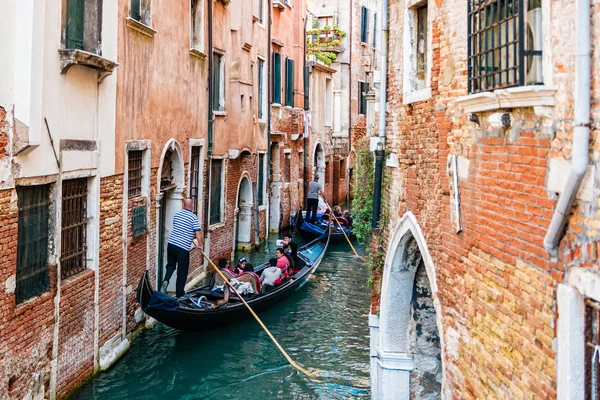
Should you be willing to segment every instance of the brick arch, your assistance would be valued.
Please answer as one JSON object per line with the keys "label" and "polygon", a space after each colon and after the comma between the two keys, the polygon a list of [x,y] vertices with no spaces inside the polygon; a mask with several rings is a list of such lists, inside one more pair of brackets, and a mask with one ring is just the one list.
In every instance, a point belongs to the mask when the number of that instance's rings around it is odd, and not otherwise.
{"label": "brick arch", "polygon": [[[411,310],[417,269],[420,265],[424,266],[431,291],[431,296],[436,315],[435,322],[440,340],[442,373],[444,377],[442,381],[442,397],[445,398],[445,382],[444,341],[442,321],[442,309],[437,295],[438,291],[435,268],[424,237],[415,215],[409,211],[399,221],[391,237],[386,256],[382,280],[382,284],[377,349],[379,363],[384,370],[397,368],[403,372],[405,376],[397,377],[395,390],[399,393],[410,394],[408,377],[413,368],[412,350],[410,341],[411,319]],[[378,397],[389,390],[382,378],[377,384],[379,388],[373,389],[378,393]]]}

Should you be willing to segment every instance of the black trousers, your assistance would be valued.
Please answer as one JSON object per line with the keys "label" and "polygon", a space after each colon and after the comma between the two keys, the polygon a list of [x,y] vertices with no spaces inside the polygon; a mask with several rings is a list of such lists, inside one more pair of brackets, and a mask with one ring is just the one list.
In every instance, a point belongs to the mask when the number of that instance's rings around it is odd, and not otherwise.
{"label": "black trousers", "polygon": [[190,252],[172,244],[168,244],[167,251],[167,260],[165,280],[169,282],[175,270],[178,269],[176,284],[176,297],[182,297],[185,293],[184,289],[188,274],[190,257]]}
{"label": "black trousers", "polygon": [[[319,202],[319,199],[315,199],[307,198],[307,206],[306,221],[309,222],[315,222],[317,215],[318,206]],[[312,220],[311,217],[311,212],[312,214]]]}

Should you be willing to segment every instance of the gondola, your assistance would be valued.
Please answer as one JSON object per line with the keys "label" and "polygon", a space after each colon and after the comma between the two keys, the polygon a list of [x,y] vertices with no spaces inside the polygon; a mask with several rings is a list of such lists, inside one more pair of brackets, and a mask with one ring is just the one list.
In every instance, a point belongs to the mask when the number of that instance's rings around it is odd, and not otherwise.
{"label": "gondola", "polygon": [[[302,209],[298,209],[292,217],[292,226],[304,240],[309,241],[313,240],[318,237],[327,233],[327,230],[329,226],[328,220],[323,219],[323,214],[317,214],[317,218],[315,223],[312,223],[305,221]],[[340,230],[336,223],[333,224],[337,228],[331,232],[331,243],[337,243],[346,240],[344,234],[350,238],[352,236],[353,232],[352,228],[344,228],[344,233]]]}
{"label": "gondola", "polygon": [[[248,310],[238,298],[232,295],[227,303],[218,307],[214,307],[214,302],[224,297],[222,293],[216,292],[207,285],[191,290],[181,299],[174,298],[153,290],[147,269],[139,282],[136,292],[136,299],[146,314],[166,325],[176,329],[188,331],[201,331],[216,328],[242,320],[251,316]],[[254,311],[258,312],[279,303],[285,298],[304,285],[317,268],[325,253],[329,242],[329,235],[324,235],[298,249],[298,257],[302,266],[290,279],[267,293],[251,295],[244,298]],[[269,264],[266,263],[255,268],[255,272],[259,275]]]}

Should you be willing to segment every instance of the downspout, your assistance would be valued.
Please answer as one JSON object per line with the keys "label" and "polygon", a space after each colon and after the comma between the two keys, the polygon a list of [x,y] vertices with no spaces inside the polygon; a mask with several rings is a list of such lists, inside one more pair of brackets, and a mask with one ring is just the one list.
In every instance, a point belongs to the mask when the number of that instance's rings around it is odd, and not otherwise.
{"label": "downspout", "polygon": [[[306,35],[307,27],[308,15],[305,15],[303,39],[303,56],[304,54],[303,63],[304,97],[304,107],[305,115],[310,109],[309,99],[310,93],[310,74],[307,65],[307,58],[306,43],[307,33]],[[306,116],[304,120],[303,145],[303,194],[302,205],[303,209],[307,209],[307,184],[308,186],[306,169],[307,155],[307,139],[306,134],[309,128],[306,124]]]}
{"label": "downspout", "polygon": [[270,137],[271,130],[271,117],[272,85],[271,78],[272,80],[272,51],[271,47],[272,25],[272,0],[268,0],[268,14],[267,18],[268,26],[268,41],[267,46],[268,58],[267,72],[268,70],[267,79],[267,91],[268,95],[267,114],[267,163],[266,178],[269,183],[268,186],[269,203],[266,208],[266,239],[269,240],[270,226],[270,213],[271,179],[271,136]]}
{"label": "downspout", "polygon": [[[350,166],[350,157],[352,149],[352,79],[352,60],[353,38],[352,36],[353,32],[353,1],[350,1],[349,24],[348,35],[349,41],[348,78],[348,89],[349,95],[348,99],[349,103],[348,108],[348,153],[347,160],[348,160],[346,165]],[[346,203],[349,207],[350,203],[350,194],[351,190],[350,183],[350,179],[346,179]],[[338,13],[339,11],[339,1],[338,3]]]}
{"label": "downspout", "polygon": [[576,13],[577,17],[575,75],[573,137],[571,171],[563,192],[559,199],[549,227],[544,240],[544,246],[552,257],[556,257],[558,253],[558,246],[578,191],[587,169],[589,157],[590,108],[590,31],[590,0],[576,0]]}
{"label": "downspout", "polygon": [[208,144],[207,153],[208,169],[205,182],[205,198],[206,199],[204,206],[204,246],[206,246],[209,233],[209,203],[211,171],[211,162],[213,147],[213,125],[214,117],[212,107],[212,100],[213,84],[212,80],[213,62],[213,22],[212,1],[208,1],[208,56],[208,109],[207,113],[208,119]]}
{"label": "downspout", "polygon": [[381,208],[381,192],[383,169],[383,160],[385,152],[385,140],[387,89],[387,72],[388,40],[388,0],[382,0],[381,21],[382,25],[381,32],[380,90],[379,125],[378,136],[379,140],[375,152],[376,166],[375,166],[374,189],[374,196],[372,220],[372,226],[373,230],[377,229],[379,224]]}

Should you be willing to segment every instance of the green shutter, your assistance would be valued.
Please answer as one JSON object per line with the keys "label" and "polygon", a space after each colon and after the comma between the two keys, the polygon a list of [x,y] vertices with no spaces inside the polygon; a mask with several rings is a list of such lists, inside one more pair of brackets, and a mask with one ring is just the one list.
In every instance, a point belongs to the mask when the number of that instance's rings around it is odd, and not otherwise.
{"label": "green shutter", "polygon": [[377,38],[377,13],[374,14],[373,34],[373,48],[376,48]]}
{"label": "green shutter", "polygon": [[361,26],[361,42],[365,43],[367,42],[369,17],[369,10],[365,7],[363,5],[362,9]]}
{"label": "green shutter", "polygon": [[146,228],[147,224],[146,219],[146,205],[142,205],[137,207],[133,211],[132,223],[133,233],[133,237],[136,238],[146,233]]}
{"label": "green shutter", "polygon": [[274,53],[273,56],[273,103],[281,104],[281,55],[278,53]]}
{"label": "green shutter", "polygon": [[294,105],[294,60],[287,58],[286,61],[286,105],[293,107]]}
{"label": "green shutter", "polygon": [[213,75],[212,106],[213,111],[220,111],[220,94],[221,90],[220,86],[221,76],[220,78],[221,72],[221,56],[218,54],[213,54],[213,72],[212,70]]}
{"label": "green shutter", "polygon": [[84,50],[84,0],[68,0],[66,36],[66,47],[69,49],[77,49]]}
{"label": "green shutter", "polygon": [[258,61],[258,97],[258,118],[262,120],[264,116],[263,115],[263,108],[264,98],[263,100],[264,92],[264,61],[260,59]]}

